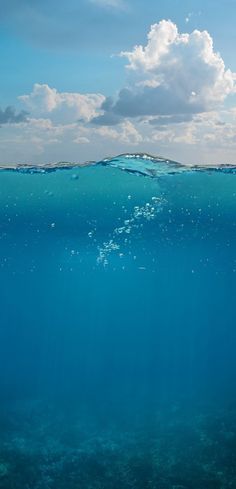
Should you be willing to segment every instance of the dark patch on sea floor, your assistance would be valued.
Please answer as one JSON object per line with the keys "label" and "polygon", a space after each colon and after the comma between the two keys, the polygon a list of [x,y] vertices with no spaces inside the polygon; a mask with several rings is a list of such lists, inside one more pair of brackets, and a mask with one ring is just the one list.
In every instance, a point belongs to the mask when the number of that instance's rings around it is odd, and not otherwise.
{"label": "dark patch on sea floor", "polygon": [[12,409],[2,407],[0,421],[1,438],[0,449],[0,489],[164,489],[234,489],[236,485],[236,410],[235,406],[225,410],[204,409],[187,412],[178,404],[162,410],[156,410],[155,415],[144,422],[137,416],[134,423],[108,424],[101,420],[99,425],[94,423],[93,418],[74,410],[63,410],[38,402],[17,405]]}

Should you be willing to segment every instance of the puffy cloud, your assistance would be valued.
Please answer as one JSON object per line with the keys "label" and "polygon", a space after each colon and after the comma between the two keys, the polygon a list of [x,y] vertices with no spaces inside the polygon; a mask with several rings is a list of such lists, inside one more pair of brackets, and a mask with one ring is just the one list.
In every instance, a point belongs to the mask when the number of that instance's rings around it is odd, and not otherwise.
{"label": "puffy cloud", "polygon": [[126,143],[137,144],[143,141],[143,137],[142,136],[137,129],[131,122],[127,120],[127,121],[124,122],[122,126],[123,130],[122,141]]}
{"label": "puffy cloud", "polygon": [[[205,160],[207,162],[217,163],[215,155],[220,154],[224,147],[225,154],[221,161],[226,163],[227,153],[230,150],[234,157],[228,162],[235,163],[236,136],[235,125],[233,118],[232,110],[226,111],[224,110],[220,112],[215,111],[203,113],[196,116],[190,121],[180,123],[178,122],[171,124],[166,123],[162,125],[153,125],[153,129],[150,135],[149,141],[158,143],[161,147],[175,147],[175,151],[178,152],[178,147],[182,147],[184,152],[188,146],[193,148],[189,160],[194,164],[195,152],[196,149],[199,160],[203,158],[203,153],[207,152],[209,161]],[[211,149],[212,151],[211,158],[209,155]]]}
{"label": "puffy cloud", "polygon": [[19,97],[19,100],[25,104],[27,108],[29,108],[32,114],[37,115],[42,115],[49,114],[55,120],[64,122],[67,120],[71,122],[80,119],[87,122],[98,115],[97,111],[101,106],[106,97],[100,94],[87,94],[75,93],[59,92],[54,88],[49,87],[47,84],[40,84],[36,83],[33,88],[33,91],[28,95],[23,95]]}
{"label": "puffy cloud", "polygon": [[225,69],[225,64],[219,53],[214,52],[213,41],[209,33],[205,31],[194,30],[191,34],[180,34],[176,26],[173,22],[164,20],[159,23],[152,26],[148,36],[148,42],[146,47],[136,46],[132,52],[125,52],[120,55],[127,57],[129,61],[128,68],[135,71],[140,71],[148,75],[150,79],[158,83],[157,87],[164,86],[169,90],[175,89],[181,98],[196,103],[196,101],[206,105],[210,102],[223,101],[228,94],[232,93],[235,89],[235,74],[230,71]]}
{"label": "puffy cloud", "polygon": [[107,108],[105,102],[103,106],[104,114],[103,119],[97,119],[96,123],[109,123],[114,124],[115,120],[113,114],[124,117],[130,117],[163,115],[194,114],[211,110],[223,103],[227,96],[235,92],[235,86],[236,74],[226,68],[223,60],[219,53],[214,51],[213,40],[208,32],[195,30],[191,33],[179,33],[176,25],[169,20],[164,20],[151,26],[146,46],[138,45],[130,52],[122,52],[121,56],[127,58],[129,62],[127,66],[130,76],[130,84],[119,92],[117,100],[111,104],[110,98]]}
{"label": "puffy cloud", "polygon": [[171,48],[177,39],[185,38],[183,34],[181,37],[178,33],[177,25],[170,21],[162,20],[157,24],[153,24],[149,33],[148,34],[148,42],[146,46],[138,45],[134,47],[133,51],[129,52],[122,52],[121,55],[127,57],[130,63],[128,67],[135,70],[140,69],[144,71],[154,70],[160,64],[163,57],[169,53]]}
{"label": "puffy cloud", "polygon": [[120,124],[119,128],[116,129],[108,127],[103,126],[94,130],[94,133],[106,138],[112,139],[122,142],[120,143],[125,143],[133,145],[135,145],[143,141],[143,137],[142,136],[137,129],[130,121],[126,120]]}
{"label": "puffy cloud", "polygon": [[3,111],[0,107],[0,124],[19,123],[23,122],[27,120],[28,112],[24,111],[24,110],[18,113],[17,114],[15,110],[13,107],[9,106],[4,110]]}
{"label": "puffy cloud", "polygon": [[97,127],[95,126],[93,127],[77,126],[76,131],[79,131],[79,136],[76,136],[73,141],[78,144],[84,143],[93,142],[99,138],[99,139],[107,141],[116,141],[121,144],[136,145],[143,141],[143,137],[135,125],[128,120],[121,122],[121,124],[115,128],[106,126]]}

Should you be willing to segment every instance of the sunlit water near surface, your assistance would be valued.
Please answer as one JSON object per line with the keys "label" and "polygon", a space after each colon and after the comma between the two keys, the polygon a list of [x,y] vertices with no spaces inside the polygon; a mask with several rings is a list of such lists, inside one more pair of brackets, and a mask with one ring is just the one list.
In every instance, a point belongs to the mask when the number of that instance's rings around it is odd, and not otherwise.
{"label": "sunlit water near surface", "polygon": [[0,174],[0,311],[0,489],[236,489],[236,353],[235,297],[236,289],[236,176],[234,167],[192,168],[144,155],[125,155],[82,167],[63,164],[59,167],[1,169]]}

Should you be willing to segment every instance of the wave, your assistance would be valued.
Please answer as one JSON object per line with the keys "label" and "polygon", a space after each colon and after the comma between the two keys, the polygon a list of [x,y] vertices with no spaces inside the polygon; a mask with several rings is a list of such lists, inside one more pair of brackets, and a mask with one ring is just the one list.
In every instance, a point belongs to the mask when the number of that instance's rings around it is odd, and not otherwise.
{"label": "wave", "polygon": [[195,171],[199,172],[210,171],[236,174],[236,165],[226,164],[218,164],[214,165],[210,164],[200,165],[188,165],[169,159],[159,156],[155,156],[144,153],[125,153],[113,157],[105,158],[99,161],[91,161],[80,163],[74,162],[43,163],[38,165],[24,164],[20,164],[0,165],[0,171],[16,171],[24,173],[42,173],[51,172],[59,170],[69,170],[75,168],[82,168],[90,166],[99,166],[99,165],[118,168],[124,171],[138,175],[148,176],[154,178],[162,176],[185,172],[191,172]]}

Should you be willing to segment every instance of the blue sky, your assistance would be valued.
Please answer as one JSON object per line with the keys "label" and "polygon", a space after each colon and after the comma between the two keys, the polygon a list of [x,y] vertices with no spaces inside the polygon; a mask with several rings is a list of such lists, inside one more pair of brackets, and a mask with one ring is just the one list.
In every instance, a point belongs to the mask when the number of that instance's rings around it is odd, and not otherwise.
{"label": "blue sky", "polygon": [[1,53],[0,106],[0,163],[7,163],[19,161],[36,163],[63,160],[81,161],[91,159],[98,159],[114,153],[145,151],[192,163],[236,163],[236,108],[235,101],[236,59],[235,55],[236,39],[235,29],[236,7],[235,0],[220,2],[209,0],[172,1],[116,0],[69,0],[65,2],[53,0],[2,0],[0,6],[0,45]]}

